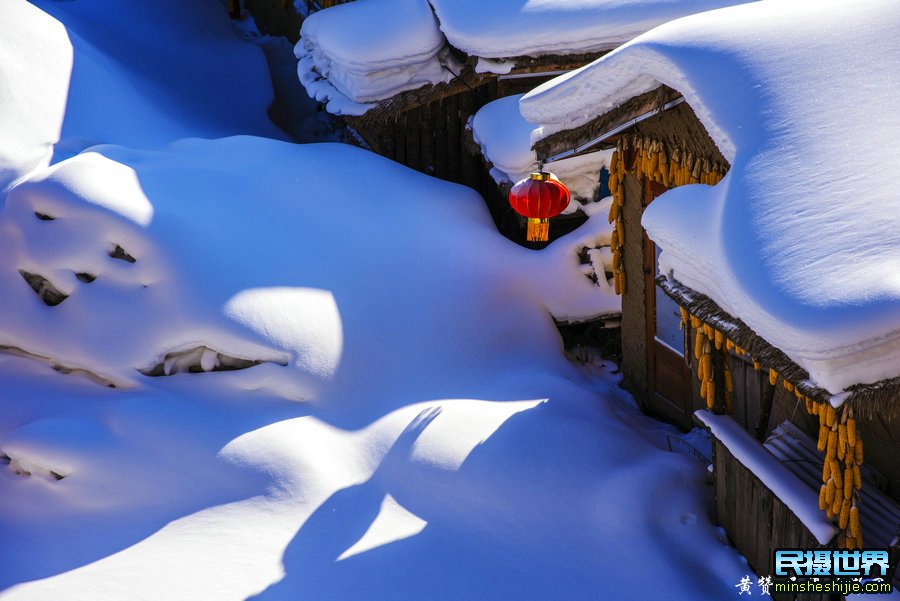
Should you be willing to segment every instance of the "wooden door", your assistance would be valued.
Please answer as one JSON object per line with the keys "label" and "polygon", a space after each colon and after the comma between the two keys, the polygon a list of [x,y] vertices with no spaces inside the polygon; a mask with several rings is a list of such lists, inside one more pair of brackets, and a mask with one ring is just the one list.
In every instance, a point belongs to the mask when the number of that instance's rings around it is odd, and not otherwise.
{"label": "wooden door", "polygon": [[[648,377],[648,404],[651,411],[685,428],[692,427],[691,415],[693,411],[692,400],[690,354],[690,337],[680,327],[680,307],[662,291],[655,281],[658,274],[658,259],[659,251],[644,231],[643,237],[646,308],[647,361]],[[645,180],[643,192],[644,206],[648,205],[658,196],[667,190],[664,186]]]}

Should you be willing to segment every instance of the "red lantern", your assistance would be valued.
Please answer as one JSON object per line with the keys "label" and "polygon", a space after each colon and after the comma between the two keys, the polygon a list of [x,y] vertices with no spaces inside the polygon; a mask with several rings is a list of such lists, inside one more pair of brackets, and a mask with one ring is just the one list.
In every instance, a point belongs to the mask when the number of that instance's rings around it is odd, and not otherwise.
{"label": "red lantern", "polygon": [[549,219],[560,214],[568,205],[570,201],[570,192],[552,173],[542,172],[532,172],[530,177],[522,180],[513,185],[509,194],[509,202],[515,211],[528,219],[527,236],[527,241],[547,241],[549,236]]}

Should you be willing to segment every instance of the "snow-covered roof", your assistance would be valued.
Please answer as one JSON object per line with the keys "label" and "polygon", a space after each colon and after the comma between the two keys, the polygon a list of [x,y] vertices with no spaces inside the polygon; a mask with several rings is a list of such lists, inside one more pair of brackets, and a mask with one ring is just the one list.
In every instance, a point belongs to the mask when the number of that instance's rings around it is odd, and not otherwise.
{"label": "snow-covered roof", "polygon": [[741,3],[747,0],[488,0],[428,0],[433,7],[442,31],[451,45],[471,55],[490,58],[586,53],[611,49],[664,22],[686,15]]}
{"label": "snow-covered roof", "polygon": [[717,187],[689,186],[670,191],[646,210],[642,223],[662,249],[661,267],[678,281],[709,296],[808,371],[815,384],[836,392],[856,383],[870,383],[900,375],[900,199],[894,187],[895,158],[900,152],[900,115],[895,108],[896,90],[900,89],[900,39],[896,34],[900,5],[890,0],[874,0],[848,10],[845,1],[781,2],[769,0],[683,18],[652,30],[590,65],[540,86],[520,100],[520,110],[529,121],[542,126],[536,138],[581,125],[632,97],[664,84],[681,92],[732,166],[730,171]]}
{"label": "snow-covered roof", "polygon": [[[745,0],[433,0],[358,0],[311,14],[304,22],[295,52],[299,60],[298,74],[309,95],[326,104],[329,111],[336,114],[361,115],[378,103],[403,91],[448,81],[463,68],[447,51],[449,45],[473,57],[501,59],[530,56],[582,54],[608,50],[665,21],[684,15],[739,3]],[[481,60],[480,67],[508,72],[510,64],[493,65]]]}
{"label": "snow-covered roof", "polygon": [[427,84],[448,81],[453,75],[443,68],[440,54],[446,43],[429,5],[425,0],[357,0],[314,13],[304,20],[300,39],[295,48],[295,54],[299,60],[298,75],[310,96],[326,103],[329,111],[336,114],[363,114],[375,102]]}
{"label": "snow-covered roof", "polygon": [[[479,145],[486,160],[492,164],[491,175],[497,183],[515,182],[526,177],[539,166],[535,151],[530,147],[535,125],[526,121],[519,112],[520,94],[504,97],[486,104],[474,116],[472,122],[472,132],[474,140]],[[546,164],[544,169],[555,173],[566,185],[576,200],[592,200],[599,186],[599,174],[602,167],[610,165],[611,151],[599,151],[578,157]],[[572,202],[566,212],[574,212],[579,205]]]}

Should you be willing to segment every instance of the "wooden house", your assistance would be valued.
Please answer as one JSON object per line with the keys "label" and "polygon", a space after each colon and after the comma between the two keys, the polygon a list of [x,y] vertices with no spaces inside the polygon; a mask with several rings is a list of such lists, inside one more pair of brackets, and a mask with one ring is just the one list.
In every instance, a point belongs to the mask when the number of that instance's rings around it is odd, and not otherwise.
{"label": "wooden house", "polygon": [[[351,133],[350,140],[418,171],[475,188],[484,195],[500,231],[509,234],[519,225],[487,170],[468,132],[472,117],[483,105],[500,98],[529,91],[549,79],[589,63],[649,27],[692,12],[697,6],[690,2],[624,2],[614,6],[602,1],[584,3],[577,10],[550,6],[521,11],[521,2],[506,0],[486,3],[467,0],[394,1],[377,3],[364,0],[322,11],[327,4],[347,4],[343,2],[301,1],[299,14],[294,3],[283,3],[279,0],[246,0],[262,31],[296,39],[295,31],[301,33],[296,52],[300,60],[300,77],[310,95],[320,100],[330,112],[341,115]],[[334,42],[334,31],[347,31],[350,21],[370,24],[352,37],[366,39],[366,48],[379,50],[369,72],[360,57],[352,57],[350,69],[342,73],[335,65],[345,59],[345,44]],[[444,42],[442,49],[427,46],[398,48],[395,57],[381,50],[397,43],[409,30],[411,37],[430,27]],[[392,18],[390,27],[396,27],[398,18],[408,19],[407,28],[390,31],[378,21],[382,14]],[[379,86],[392,71],[407,79],[394,89]],[[362,81],[374,73],[377,84],[356,87],[351,80]],[[742,0],[708,0],[704,5],[731,5]],[[424,6],[429,14],[413,19],[410,15]],[[314,27],[298,25],[314,13]],[[407,63],[409,55],[415,55],[417,63]],[[327,27],[332,33],[316,36]]]}
{"label": "wooden house", "polygon": [[[617,291],[622,294],[622,382],[646,410],[688,429],[697,423],[712,433],[712,466],[718,523],[760,576],[772,574],[774,548],[843,547],[891,548],[897,554],[900,529],[900,366],[896,330],[900,299],[896,286],[874,301],[862,293],[852,303],[832,301],[840,289],[808,296],[765,269],[785,268],[797,282],[816,270],[815,251],[826,261],[833,237],[850,231],[869,232],[875,221],[857,191],[840,189],[831,203],[855,203],[843,222],[832,218],[842,205],[817,203],[817,194],[860,159],[851,155],[827,164],[819,155],[809,159],[834,170],[810,179],[807,187],[786,185],[788,171],[805,172],[797,151],[826,153],[821,131],[848,132],[849,98],[839,110],[821,113],[820,121],[800,119],[806,108],[792,95],[793,105],[781,100],[795,89],[777,76],[787,70],[798,86],[809,85],[820,64],[797,62],[809,40],[800,35],[796,47],[778,38],[800,17],[806,25],[828,17],[828,8],[815,11],[746,6],[721,10],[662,27],[573,75],[550,83],[521,99],[522,115],[550,132],[533,146],[540,161],[549,161],[601,148],[614,149],[609,184],[615,198],[608,218],[615,228],[611,245]],[[839,250],[852,267],[900,254],[900,242],[887,226],[879,227],[878,252],[863,244]],[[876,186],[866,198],[897,219],[900,204]],[[859,118],[851,119],[858,135],[894,126]],[[846,83],[831,79],[820,84],[844,96],[856,95]],[[756,291],[728,268],[735,264],[753,272]],[[864,71],[868,58],[835,54]],[[865,325],[850,329],[825,320],[824,315]],[[741,31],[772,31],[747,43]],[[830,336],[858,336],[854,345],[828,340]],[[886,17],[873,9],[865,16],[873,22]],[[758,163],[765,162],[771,180],[763,180]],[[851,33],[837,45],[855,48]],[[791,314],[802,327],[778,319]],[[866,285],[881,286],[873,272]],[[763,212],[770,220],[755,230]],[[773,218],[780,209],[785,222]],[[801,599],[835,598],[812,595]]]}

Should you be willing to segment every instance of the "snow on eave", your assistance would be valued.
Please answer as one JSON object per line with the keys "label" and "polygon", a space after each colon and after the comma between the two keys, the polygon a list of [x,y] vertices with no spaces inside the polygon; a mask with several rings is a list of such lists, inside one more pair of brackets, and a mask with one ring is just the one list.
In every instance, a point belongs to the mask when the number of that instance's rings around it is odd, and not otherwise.
{"label": "snow on eave", "polygon": [[524,118],[537,126],[532,140],[534,144],[556,133],[580,128],[593,120],[614,110],[633,98],[665,86],[679,92],[693,110],[727,161],[731,163],[736,153],[735,143],[719,124],[700,93],[666,52],[666,46],[643,41],[654,33],[667,27],[666,25],[638,37],[589,64],[544,83],[524,95],[520,102],[520,111]]}

